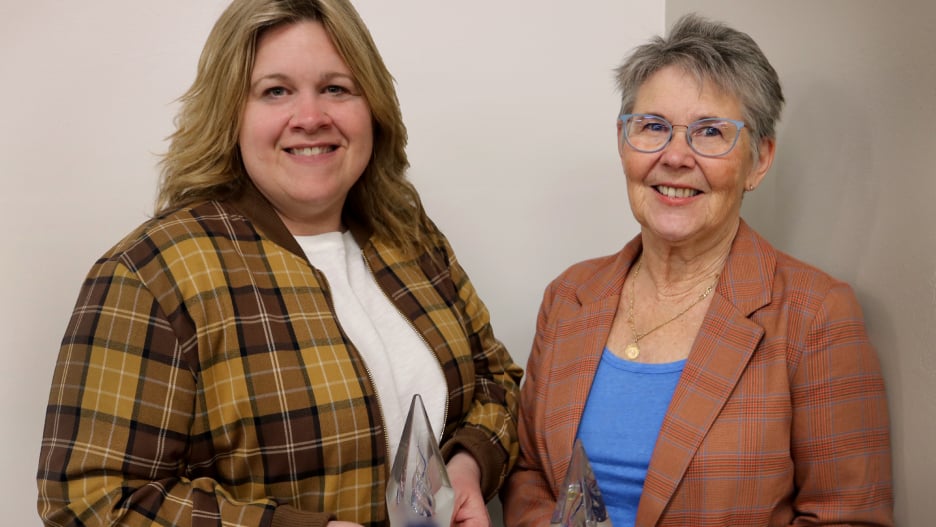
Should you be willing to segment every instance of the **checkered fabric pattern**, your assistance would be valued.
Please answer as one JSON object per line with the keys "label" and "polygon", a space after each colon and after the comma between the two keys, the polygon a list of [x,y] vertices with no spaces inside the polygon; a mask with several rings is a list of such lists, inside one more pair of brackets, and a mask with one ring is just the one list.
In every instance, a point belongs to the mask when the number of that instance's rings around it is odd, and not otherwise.
{"label": "checkered fabric pattern", "polygon": [[[669,407],[651,459],[637,514],[636,527],[725,527],[807,525],[891,526],[893,504],[888,412],[878,358],[866,335],[860,307],[849,286],[774,249],[742,221],[712,300]],[[504,490],[505,522],[509,527],[547,526],[568,464],[588,393],[614,318],[626,274],[642,249],[639,236],[616,255],[575,264],[547,288],[538,320],[537,333],[521,393],[521,456]],[[629,401],[607,411],[608,419],[626,419]]]}
{"label": "checkered fabric pattern", "polygon": [[[331,517],[373,526],[386,524],[385,488],[390,463],[378,399],[365,364],[336,321],[324,276],[312,267],[269,205],[253,191],[236,202],[208,202],[173,212],[144,224],[95,263],[83,285],[60,349],[49,400],[38,475],[40,515],[48,526],[234,526],[323,525]],[[434,350],[450,390],[442,447],[446,456],[457,447],[469,450],[482,466],[484,492],[494,495],[518,453],[515,420],[521,371],[493,335],[487,312],[443,235],[431,232],[437,254],[412,260],[377,239],[361,238],[364,256],[379,285]]]}

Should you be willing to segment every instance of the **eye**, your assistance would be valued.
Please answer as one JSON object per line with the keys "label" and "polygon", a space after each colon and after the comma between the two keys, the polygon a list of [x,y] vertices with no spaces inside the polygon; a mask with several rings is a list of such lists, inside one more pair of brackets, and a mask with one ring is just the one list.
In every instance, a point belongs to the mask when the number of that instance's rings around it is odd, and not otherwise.
{"label": "eye", "polygon": [[703,120],[692,124],[690,132],[693,137],[709,139],[724,138],[727,136],[729,130],[732,126],[731,123],[719,120]]}
{"label": "eye", "polygon": [[663,134],[669,133],[670,127],[668,123],[663,119],[651,116],[647,116],[642,118],[641,118],[636,121],[637,129],[640,133]]}
{"label": "eye", "polygon": [[264,89],[262,93],[264,97],[268,97],[277,98],[287,95],[288,93],[287,89],[281,86],[275,86]]}
{"label": "eye", "polygon": [[349,93],[348,89],[342,86],[333,84],[334,85],[329,85],[325,87],[324,92],[329,94],[338,95]]}
{"label": "eye", "polygon": [[697,130],[696,134],[705,137],[721,137],[723,134],[722,130],[715,126],[703,126]]}

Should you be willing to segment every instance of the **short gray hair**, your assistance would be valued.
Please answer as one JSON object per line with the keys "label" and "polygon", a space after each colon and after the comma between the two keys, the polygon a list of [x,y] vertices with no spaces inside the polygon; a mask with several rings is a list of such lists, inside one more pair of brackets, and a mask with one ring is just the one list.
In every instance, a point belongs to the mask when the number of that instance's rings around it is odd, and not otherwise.
{"label": "short gray hair", "polygon": [[666,37],[655,36],[648,42],[635,48],[615,71],[617,86],[621,93],[621,113],[631,113],[640,86],[657,71],[672,65],[680,67],[700,81],[709,81],[738,98],[743,108],[743,118],[752,136],[752,149],[755,154],[762,139],[775,137],[775,126],[779,118],[784,101],[778,75],[754,40],[747,34],[734,29],[722,23],[708,20],[695,14],[689,14],[680,18]]}

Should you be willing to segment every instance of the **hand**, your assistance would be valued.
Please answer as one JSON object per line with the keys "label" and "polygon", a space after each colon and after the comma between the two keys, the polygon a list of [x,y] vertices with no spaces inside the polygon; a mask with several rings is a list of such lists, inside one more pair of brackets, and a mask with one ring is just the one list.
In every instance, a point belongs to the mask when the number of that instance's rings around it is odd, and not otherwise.
{"label": "hand", "polygon": [[468,453],[463,450],[454,455],[448,463],[446,469],[455,494],[455,500],[451,527],[491,527],[492,523],[480,488],[481,475],[479,466],[475,459]]}
{"label": "hand", "polygon": [[327,527],[364,527],[361,525],[353,522],[341,521],[334,520],[327,523]]}

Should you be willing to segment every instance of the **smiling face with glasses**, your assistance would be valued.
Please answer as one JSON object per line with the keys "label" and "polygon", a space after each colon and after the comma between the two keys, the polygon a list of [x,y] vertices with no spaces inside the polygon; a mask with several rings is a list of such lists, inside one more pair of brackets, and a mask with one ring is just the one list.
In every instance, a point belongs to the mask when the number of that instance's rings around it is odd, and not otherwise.
{"label": "smiling face with glasses", "polygon": [[722,240],[728,243],[733,237],[740,219],[742,196],[746,189],[758,185],[772,162],[774,150],[772,140],[762,142],[755,157],[750,141],[752,137],[741,118],[744,114],[742,103],[734,94],[727,92],[708,80],[701,81],[677,66],[666,66],[653,74],[638,88],[631,112],[620,116],[617,127],[620,154],[627,181],[628,195],[632,211],[644,233],[666,243],[688,247],[695,246],[710,247]]}

